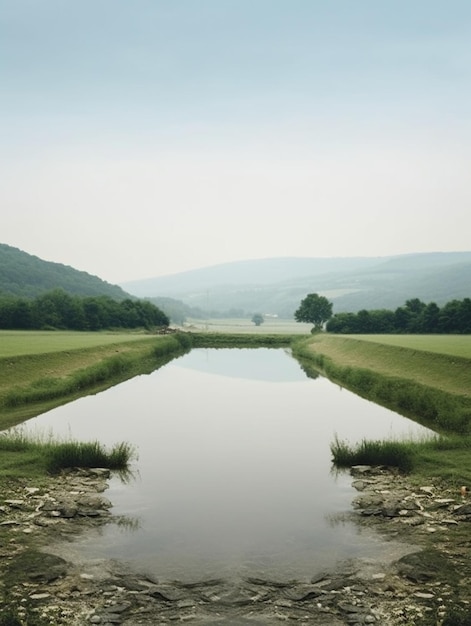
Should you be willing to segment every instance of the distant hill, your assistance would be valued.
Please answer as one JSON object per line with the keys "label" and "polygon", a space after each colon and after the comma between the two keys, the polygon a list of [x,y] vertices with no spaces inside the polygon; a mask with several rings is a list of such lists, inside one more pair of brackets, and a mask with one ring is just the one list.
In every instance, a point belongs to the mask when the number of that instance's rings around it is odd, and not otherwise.
{"label": "distant hill", "polygon": [[0,244],[0,296],[7,295],[32,298],[53,289],[60,288],[72,295],[85,296],[92,296],[105,295],[117,300],[121,300],[130,297],[120,286],[110,284],[97,277],[62,264],[45,261],[18,249],[4,244]]}
{"label": "distant hill", "polygon": [[334,312],[355,311],[363,309],[386,308],[393,309],[403,304],[408,299],[416,297],[427,303],[434,301],[440,306],[451,300],[471,297],[471,252],[435,252],[384,257],[319,258],[278,258],[242,261],[223,264],[156,278],[128,282],[121,285],[129,292],[139,297],[173,298],[189,306],[212,312],[226,312],[230,310],[241,310],[247,314],[258,312],[275,314],[283,318],[291,318],[300,301],[307,293],[316,292],[329,298],[334,303]]}

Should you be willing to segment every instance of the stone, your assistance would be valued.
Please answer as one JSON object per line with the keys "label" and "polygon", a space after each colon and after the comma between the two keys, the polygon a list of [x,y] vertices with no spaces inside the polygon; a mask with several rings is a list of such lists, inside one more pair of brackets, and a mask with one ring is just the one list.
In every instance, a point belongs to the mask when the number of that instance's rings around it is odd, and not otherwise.
{"label": "stone", "polygon": [[459,506],[452,511],[453,515],[460,515],[467,516],[471,515],[471,503],[467,503],[460,506]]}
{"label": "stone", "polygon": [[297,585],[293,587],[284,591],[284,596],[290,600],[299,602],[316,598],[322,594],[321,590],[313,585]]}
{"label": "stone", "polygon": [[114,613],[102,613],[101,618],[102,618],[102,622],[106,624],[120,624],[122,621],[122,617],[120,614]]}
{"label": "stone", "polygon": [[60,512],[62,517],[67,518],[71,518],[73,517],[77,514],[78,510],[76,506],[74,505],[70,505],[64,504],[59,510]]}
{"label": "stone", "polygon": [[373,516],[380,516],[384,513],[382,508],[366,508],[361,511],[361,515],[366,517]]}
{"label": "stone", "polygon": [[338,608],[343,611],[349,613],[363,613],[367,610],[363,607],[355,605],[345,602],[339,602],[338,604]]}
{"label": "stone", "polygon": [[68,570],[68,563],[62,558],[55,555],[41,552],[31,549],[27,549],[12,560],[7,570],[6,576],[7,580],[14,580],[20,577],[24,577],[30,581],[45,583],[49,583],[66,574]]}
{"label": "stone", "polygon": [[356,465],[351,467],[351,473],[354,475],[360,475],[371,474],[373,470],[372,466],[366,465]]}
{"label": "stone", "polygon": [[87,508],[100,509],[107,509],[112,507],[112,503],[109,499],[99,496],[95,496],[83,496],[77,500],[77,505]]}
{"label": "stone", "polygon": [[23,500],[15,499],[11,499],[9,500],[5,500],[4,502],[13,508],[21,508],[25,505],[25,501]]}
{"label": "stone", "polygon": [[131,607],[131,603],[130,602],[127,602],[123,603],[110,605],[109,610],[113,613],[122,613],[126,611]]}
{"label": "stone", "polygon": [[395,563],[399,574],[414,582],[421,583],[440,580],[443,577],[450,579],[456,578],[456,574],[452,565],[444,555],[433,549],[429,549],[418,552],[411,553],[404,556]]}
{"label": "stone", "polygon": [[158,600],[162,600],[172,602],[176,602],[184,597],[182,592],[172,587],[155,586],[153,589],[148,592],[152,597]]}

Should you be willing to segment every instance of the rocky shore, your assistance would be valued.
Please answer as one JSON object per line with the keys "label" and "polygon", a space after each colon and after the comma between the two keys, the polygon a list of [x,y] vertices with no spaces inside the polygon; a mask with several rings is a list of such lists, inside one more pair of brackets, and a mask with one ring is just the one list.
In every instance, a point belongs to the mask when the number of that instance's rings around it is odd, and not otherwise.
{"label": "rocky shore", "polygon": [[112,503],[104,496],[110,472],[102,469],[72,470],[36,486],[14,482],[0,499],[0,562],[2,615],[8,614],[9,606],[24,623],[76,626],[116,624],[127,626],[180,623],[235,626],[289,623],[329,626],[375,624],[393,626],[417,624],[427,614],[437,625],[450,607],[467,606],[471,599],[470,527],[471,504],[465,491],[443,488],[435,484],[415,486],[408,477],[387,469],[362,466],[352,469],[352,482],[358,493],[347,516],[358,524],[374,529],[384,541],[405,542],[400,558],[391,548],[391,557],[386,563],[362,559],[340,564],[337,570],[313,575],[312,579],[285,582],[260,578],[195,580],[191,582],[157,580],[147,575],[130,571],[125,565],[115,561],[93,560],[79,562],[67,559],[66,541],[89,529],[117,521],[111,513]]}

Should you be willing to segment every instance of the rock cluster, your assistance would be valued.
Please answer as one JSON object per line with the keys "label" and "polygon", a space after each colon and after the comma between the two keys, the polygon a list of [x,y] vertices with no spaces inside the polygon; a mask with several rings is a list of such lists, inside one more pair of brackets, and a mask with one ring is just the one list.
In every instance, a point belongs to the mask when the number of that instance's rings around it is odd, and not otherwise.
{"label": "rock cluster", "polygon": [[375,528],[386,543],[390,538],[408,542],[401,558],[382,563],[361,559],[342,564],[337,571],[319,573],[308,580],[288,581],[259,578],[196,580],[192,582],[159,581],[143,574],[130,571],[123,563],[100,561],[72,562],[61,555],[57,539],[70,537],[92,526],[112,522],[111,503],[103,496],[109,476],[107,470],[77,470],[69,472],[40,486],[16,485],[12,493],[6,494],[0,506],[0,548],[3,597],[22,616],[31,611],[42,617],[44,624],[75,626],[117,624],[129,626],[186,622],[200,624],[253,626],[286,622],[328,626],[378,624],[389,626],[417,623],[421,616],[431,612],[438,621],[449,607],[466,603],[471,585],[471,573],[468,561],[470,542],[467,536],[471,511],[466,495],[444,491],[433,485],[415,486],[405,477],[386,468],[353,467],[353,485],[358,491],[350,516],[364,526]]}

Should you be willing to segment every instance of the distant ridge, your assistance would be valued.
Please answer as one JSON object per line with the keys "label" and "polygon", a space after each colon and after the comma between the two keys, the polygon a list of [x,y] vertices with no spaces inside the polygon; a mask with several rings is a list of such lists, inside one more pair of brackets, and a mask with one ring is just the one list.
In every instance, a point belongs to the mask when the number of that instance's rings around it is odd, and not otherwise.
{"label": "distant ridge", "polygon": [[120,285],[131,293],[142,296],[151,296],[160,295],[161,290],[175,293],[182,290],[211,288],[217,285],[268,285],[298,278],[325,274],[338,271],[355,270],[369,267],[373,264],[391,257],[353,257],[349,258],[337,257],[330,258],[276,257],[256,260],[244,260],[215,265],[164,276],[126,282]]}
{"label": "distant ridge", "polygon": [[458,252],[432,252],[380,257],[313,258],[291,257],[280,257],[257,260],[248,260],[222,264],[166,276],[128,282],[121,284],[127,291],[138,297],[159,298],[174,298],[189,306],[212,312],[242,311],[244,315],[256,312],[269,313],[291,319],[300,301],[307,293],[316,292],[327,296],[334,303],[334,312],[349,311],[355,312],[362,309],[384,308],[395,309],[408,299],[417,297],[425,302],[435,301],[439,306],[451,300],[471,297],[471,251]]}
{"label": "distant ridge", "polygon": [[107,283],[98,277],[62,264],[46,261],[18,249],[5,244],[0,244],[0,296],[8,295],[12,296],[33,298],[45,292],[59,288],[73,295],[86,296],[92,296],[105,295],[117,300],[126,299],[129,295],[121,287]]}

